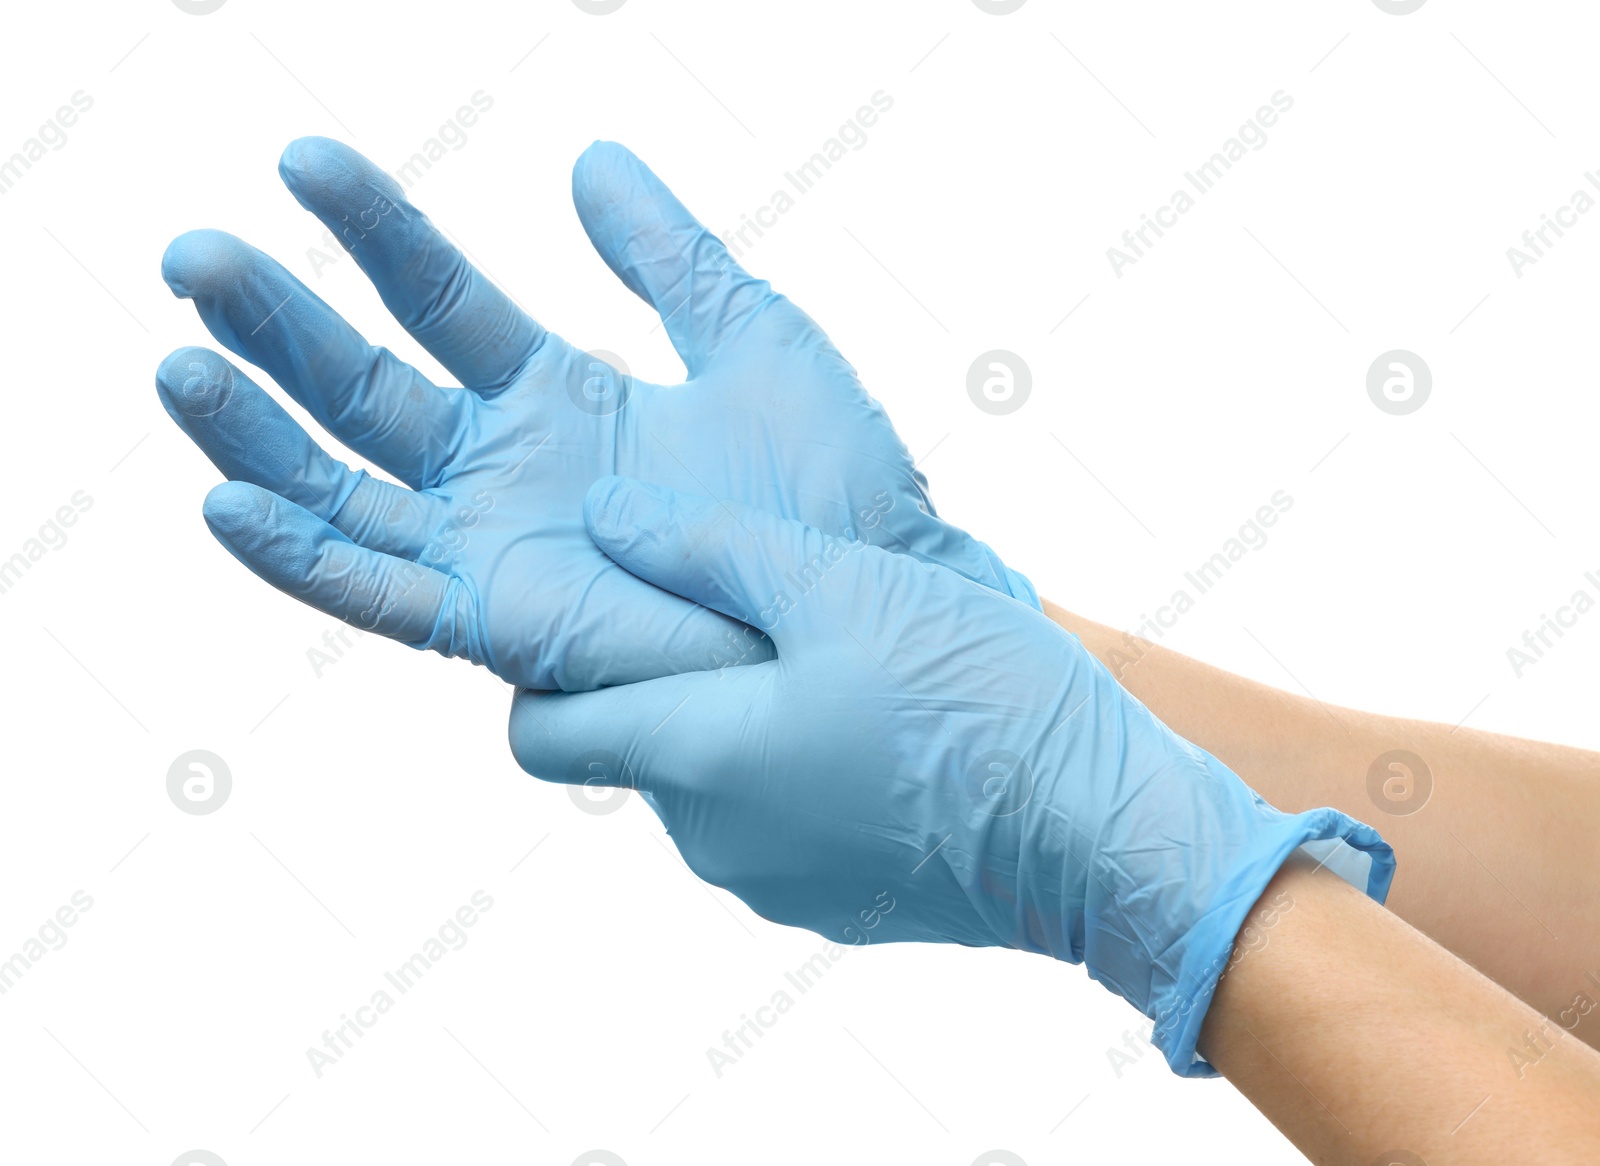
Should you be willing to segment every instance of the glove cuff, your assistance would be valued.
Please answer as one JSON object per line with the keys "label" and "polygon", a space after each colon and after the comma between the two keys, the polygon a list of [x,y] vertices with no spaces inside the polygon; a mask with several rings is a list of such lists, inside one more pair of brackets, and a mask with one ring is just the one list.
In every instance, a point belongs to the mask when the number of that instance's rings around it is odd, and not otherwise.
{"label": "glove cuff", "polygon": [[1036,610],[1042,611],[1042,604],[1035,589],[1026,576],[1000,563],[1001,576],[1007,590],[1012,597],[1027,604]]}
{"label": "glove cuff", "polygon": [[1146,1013],[1155,1023],[1152,1039],[1175,1072],[1186,1077],[1217,1076],[1217,1071],[1196,1052],[1196,1043],[1218,983],[1230,964],[1238,932],[1274,875],[1294,852],[1300,849],[1382,905],[1386,899],[1395,870],[1394,853],[1375,830],[1334,809],[1321,808],[1290,816],[1273,811],[1278,821],[1258,833],[1238,858],[1232,875],[1220,888],[1186,936],[1175,977],[1154,985]]}

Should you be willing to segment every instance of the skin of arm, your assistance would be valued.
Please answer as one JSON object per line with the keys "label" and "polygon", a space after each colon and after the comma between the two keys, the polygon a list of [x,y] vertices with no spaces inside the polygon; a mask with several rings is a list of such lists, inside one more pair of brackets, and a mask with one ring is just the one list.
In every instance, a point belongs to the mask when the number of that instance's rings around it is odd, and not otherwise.
{"label": "skin of arm", "polygon": [[1199,1046],[1204,1055],[1313,1162],[1369,1166],[1505,1162],[1592,1163],[1600,1159],[1600,1053],[1564,1034],[1554,1033],[1531,1064],[1507,1055],[1545,1023],[1537,1013],[1340,879],[1297,855],[1278,872],[1242,929],[1206,1017]]}
{"label": "skin of arm", "polygon": [[[1534,1027],[1556,1039],[1564,1032],[1600,1048],[1600,898],[1588,873],[1600,829],[1600,754],[1467,729],[1335,708],[1231,674],[1083,618],[1045,601],[1044,612],[1081,641],[1127,689],[1173,730],[1213,754],[1274,805],[1288,813],[1328,805],[1376,826],[1395,850],[1399,867],[1387,905],[1394,914],[1545,1015]],[[1413,782],[1409,795],[1423,805],[1397,799],[1392,810],[1369,790],[1369,776],[1380,756],[1402,749],[1425,761],[1427,776],[1379,766],[1381,777]]]}

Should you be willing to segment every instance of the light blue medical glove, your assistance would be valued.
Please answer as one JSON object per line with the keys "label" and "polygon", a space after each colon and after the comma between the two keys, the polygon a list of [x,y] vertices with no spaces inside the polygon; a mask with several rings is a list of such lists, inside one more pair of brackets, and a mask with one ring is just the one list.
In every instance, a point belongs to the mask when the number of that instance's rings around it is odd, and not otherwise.
{"label": "light blue medical glove", "polygon": [[203,230],[179,237],[163,257],[162,274],[177,295],[190,297],[217,340],[267,373],[335,437],[403,482],[403,487],[354,471],[330,456],[242,371],[207,349],[181,348],[162,364],[156,382],[166,410],[230,480],[206,498],[205,519],[226,548],[269,583],[326,612],[414,645],[472,659],[519,686],[578,690],[772,656],[770,644],[739,624],[637,580],[599,554],[582,528],[582,496],[595,479],[622,471],[720,498],[738,499],[831,531],[858,530],[869,541],[948,568],[1036,607],[1033,589],[980,542],[938,519],[906,448],[851,367],[808,316],[739,266],[640,161],[620,146],[597,142],[581,156],[572,175],[576,210],[599,254],[628,287],[657,309],[689,375],[684,385],[643,383],[548,332],[481,274],[406,198],[397,181],[343,144],[310,137],[288,147],[279,170],[294,196],[343,242],[401,324],[466,387],[441,387],[362,336],[281,266],[229,234]]}
{"label": "light blue medical glove", "polygon": [[586,501],[586,523],[598,547],[635,576],[766,631],[778,649],[775,661],[583,693],[518,694],[509,727],[513,752],[528,772],[558,781],[630,786],[649,797],[691,869],[772,920],[810,929],[839,944],[911,940],[1012,947],[1077,963],[1156,1022],[1153,1039],[1180,1074],[1210,1074],[1194,1048],[1214,987],[1245,917],[1285,858],[1302,847],[1376,900],[1384,899],[1395,867],[1392,852],[1375,831],[1330,808],[1291,815],[1274,810],[1217,760],[1175,735],[1117,683],[1077,640],[1042,614],[951,572],[746,507],[613,477],[595,484]]}

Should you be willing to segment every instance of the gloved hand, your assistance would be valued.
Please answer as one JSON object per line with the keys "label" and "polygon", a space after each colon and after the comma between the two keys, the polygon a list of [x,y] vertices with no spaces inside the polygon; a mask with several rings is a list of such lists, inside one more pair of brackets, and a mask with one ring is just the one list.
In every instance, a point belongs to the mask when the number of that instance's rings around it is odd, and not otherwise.
{"label": "gloved hand", "polygon": [[1395,868],[1392,853],[1372,829],[1328,808],[1289,816],[1270,807],[1218,761],[1175,735],[1121,687],[1075,638],[1041,614],[945,570],[752,509],[613,477],[590,488],[584,517],[597,547],[638,577],[768,632],[778,651],[774,661],[584,693],[518,694],[509,727],[513,751],[526,770],[544,779],[635,787],[648,796],[692,870],[775,921],[808,928],[839,944],[908,940],[1008,946],[1076,962],[1155,1021],[1154,1039],[1176,1071],[1191,1076],[1211,1072],[1194,1051],[1201,1022],[1243,920],[1280,864],[1300,846],[1381,902]]}
{"label": "gloved hand", "polygon": [[411,644],[474,660],[519,686],[575,690],[772,657],[765,637],[627,575],[597,551],[582,528],[582,495],[596,478],[622,471],[717,497],[742,500],[935,563],[1037,607],[1033,588],[978,541],[938,519],[907,450],[843,357],[807,315],[744,271],[641,162],[621,146],[596,142],[579,159],[572,178],[576,210],[598,252],[627,286],[657,309],[690,377],[686,384],[662,387],[633,379],[546,331],[478,272],[406,198],[396,181],[345,145],[312,137],[289,145],[279,171],[295,197],[345,243],[394,315],[466,388],[438,387],[383,348],[373,348],[337,313],[275,262],[232,236],[210,230],[181,235],[163,257],[163,276],[177,295],[191,297],[213,336],[269,374],[337,439],[402,480],[407,489],[352,470],[332,458],[240,370],[206,349],[179,349],[160,366],[156,385],[168,412],[231,481],[210,493],[203,512],[213,532],[236,557],[269,582],[321,610]]}

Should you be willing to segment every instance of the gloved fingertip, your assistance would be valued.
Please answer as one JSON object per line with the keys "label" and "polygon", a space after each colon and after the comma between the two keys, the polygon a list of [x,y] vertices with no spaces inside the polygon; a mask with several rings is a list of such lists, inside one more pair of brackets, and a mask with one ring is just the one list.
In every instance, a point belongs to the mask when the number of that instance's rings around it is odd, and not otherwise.
{"label": "gloved fingertip", "polygon": [[186,345],[173,350],[158,366],[155,379],[156,387],[164,394],[170,393],[191,375],[190,365],[203,362],[212,354],[208,350],[198,346]]}
{"label": "gloved fingertip", "polygon": [[225,285],[236,281],[239,275],[241,262],[248,253],[248,245],[233,235],[217,229],[195,229],[177,236],[168,246],[162,256],[161,271],[163,280],[178,298],[191,298],[209,286]]}
{"label": "gloved fingertip", "polygon": [[237,547],[250,541],[249,536],[271,517],[271,495],[266,491],[242,482],[229,481],[217,485],[208,492],[202,504],[202,515],[215,537],[237,553]]}
{"label": "gloved fingertip", "polygon": [[547,698],[549,694],[527,689],[518,689],[513,698],[508,721],[508,744],[515,759],[526,772],[543,780],[554,780],[556,776],[548,771],[546,747],[552,736],[538,712],[538,702]]}
{"label": "gloved fingertip", "polygon": [[606,553],[616,550],[643,534],[659,532],[668,521],[671,496],[668,491],[648,483],[613,475],[599,479],[591,485],[585,496],[584,511],[586,526],[593,541]]}
{"label": "gloved fingertip", "polygon": [[619,143],[598,138],[582,152],[573,165],[572,190],[575,205],[582,215],[593,214],[614,203],[625,202],[637,197],[641,179],[648,171],[633,152]]}
{"label": "gloved fingertip", "polygon": [[207,495],[202,507],[202,514],[213,535],[237,559],[274,586],[302,596],[316,592],[325,575],[324,551],[350,542],[308,512],[265,489],[246,482],[232,481],[217,485]]}
{"label": "gloved fingertip", "polygon": [[318,135],[298,137],[288,143],[280,155],[278,166],[280,177],[292,186],[294,182],[318,172],[330,158],[350,148],[337,140]]}
{"label": "gloved fingertip", "polygon": [[234,391],[234,373],[231,364],[216,352],[199,346],[183,346],[170,353],[158,367],[155,379],[156,389],[166,411],[181,423],[183,417],[191,418],[213,416],[227,404]]}
{"label": "gloved fingertip", "polygon": [[280,156],[278,167],[281,180],[302,205],[316,213],[319,207],[327,208],[357,194],[363,186],[397,202],[404,202],[403,191],[393,178],[352,147],[335,139],[318,136],[307,136],[290,141]]}
{"label": "gloved fingertip", "polygon": [[621,144],[605,139],[594,139],[580,154],[574,164],[574,180],[575,186],[581,177],[586,177],[592,174],[598,169],[615,165],[619,162],[634,159],[634,155]]}

